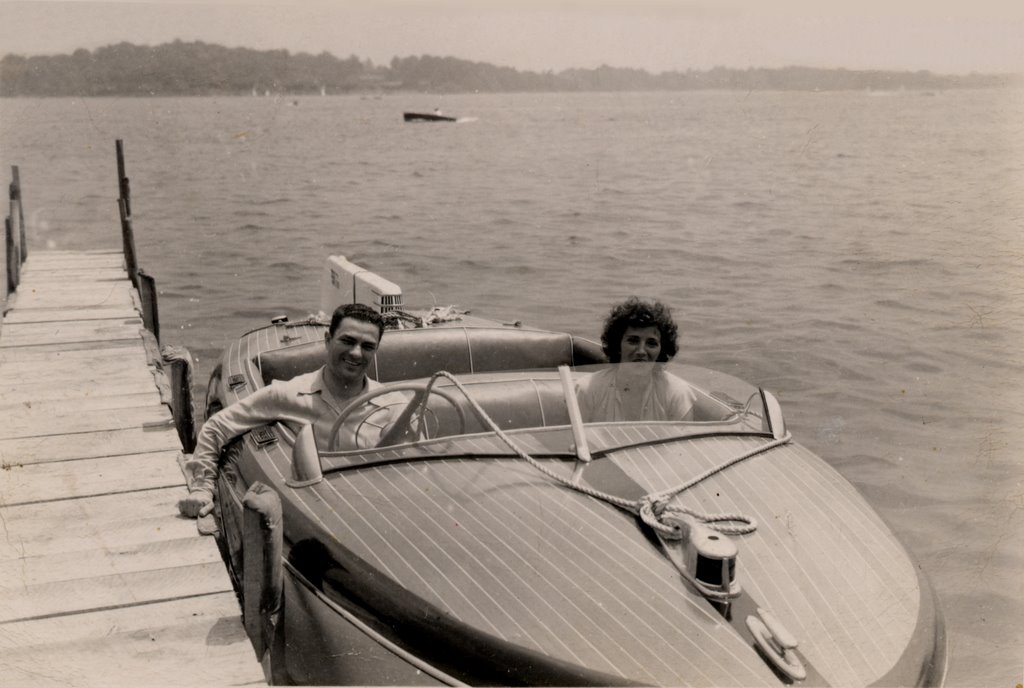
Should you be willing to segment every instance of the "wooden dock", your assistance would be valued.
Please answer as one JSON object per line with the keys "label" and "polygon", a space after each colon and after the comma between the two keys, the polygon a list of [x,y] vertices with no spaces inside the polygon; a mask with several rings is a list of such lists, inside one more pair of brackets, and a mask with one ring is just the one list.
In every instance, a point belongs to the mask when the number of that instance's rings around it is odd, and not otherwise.
{"label": "wooden dock", "polygon": [[0,684],[10,686],[248,685],[264,683],[263,672],[241,624],[240,609],[214,539],[199,535],[195,521],[178,516],[176,501],[186,493],[177,457],[182,445],[172,419],[165,372],[153,333],[144,326],[142,302],[126,268],[125,252],[116,250],[34,252],[24,260],[16,292],[9,294],[0,332],[0,657]]}

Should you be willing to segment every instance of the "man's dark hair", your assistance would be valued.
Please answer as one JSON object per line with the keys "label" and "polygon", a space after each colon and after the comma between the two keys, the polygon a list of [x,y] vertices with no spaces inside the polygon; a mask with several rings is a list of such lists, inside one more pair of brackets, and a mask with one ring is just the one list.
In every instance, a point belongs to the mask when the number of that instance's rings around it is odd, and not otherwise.
{"label": "man's dark hair", "polygon": [[677,344],[678,328],[672,319],[670,309],[659,301],[645,302],[634,296],[613,307],[605,322],[601,340],[603,351],[611,363],[621,362],[621,343],[627,327],[644,328],[654,326],[658,328],[661,339],[661,348],[657,362],[665,362],[674,357],[677,352]]}
{"label": "man's dark hair", "polygon": [[378,329],[378,338],[382,337],[384,330],[384,321],[380,314],[372,308],[364,304],[358,303],[344,304],[335,309],[333,313],[328,333],[332,338],[340,324],[341,320],[345,318],[352,318],[375,325]]}

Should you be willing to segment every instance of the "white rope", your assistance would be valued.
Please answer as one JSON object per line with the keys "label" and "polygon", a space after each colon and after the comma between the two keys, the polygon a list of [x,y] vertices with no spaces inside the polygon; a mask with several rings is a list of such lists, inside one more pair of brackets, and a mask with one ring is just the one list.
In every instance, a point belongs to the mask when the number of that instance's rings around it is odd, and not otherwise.
{"label": "white rope", "polygon": [[[667,538],[680,538],[681,534],[678,526],[668,525],[661,520],[664,515],[687,514],[701,521],[711,528],[725,534],[746,534],[754,531],[758,525],[753,518],[739,513],[705,513],[680,506],[670,506],[666,503],[680,493],[689,489],[710,477],[738,463],[792,441],[790,434],[759,446],[710,469],[678,486],[655,493],[650,493],[637,500],[630,500],[596,490],[572,481],[555,473],[533,458],[499,427],[455,376],[446,371],[438,371],[431,377],[424,395],[424,405],[436,380],[440,377],[450,380],[465,397],[482,421],[494,431],[499,438],[521,458],[545,475],[571,489],[606,502],[640,516],[644,523]],[[729,523],[746,525],[725,525]]]}

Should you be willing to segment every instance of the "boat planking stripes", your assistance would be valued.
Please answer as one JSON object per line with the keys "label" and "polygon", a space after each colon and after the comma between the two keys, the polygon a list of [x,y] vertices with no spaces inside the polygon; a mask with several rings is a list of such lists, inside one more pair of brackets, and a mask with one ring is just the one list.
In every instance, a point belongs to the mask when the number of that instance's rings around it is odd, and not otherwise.
{"label": "boat planking stripes", "polygon": [[242,627],[237,600],[213,539],[199,536],[195,522],[178,515],[176,503],[187,493],[177,460],[181,445],[160,389],[167,384],[139,312],[139,298],[126,275],[120,250],[33,252],[24,263],[19,291],[10,295],[0,334],[0,516],[5,532],[0,544],[0,670],[4,683],[22,686],[193,685],[263,685],[263,672]]}

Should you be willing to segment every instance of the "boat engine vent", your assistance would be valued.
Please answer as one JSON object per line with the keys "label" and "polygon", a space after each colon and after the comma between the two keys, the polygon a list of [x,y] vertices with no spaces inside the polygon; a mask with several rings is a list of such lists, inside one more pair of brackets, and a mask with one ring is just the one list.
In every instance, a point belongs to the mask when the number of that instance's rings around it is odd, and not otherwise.
{"label": "boat engine vent", "polygon": [[347,260],[344,256],[328,256],[321,285],[321,311],[327,318],[340,305],[354,303],[362,303],[372,307],[381,313],[404,309],[401,288],[388,280]]}

